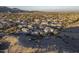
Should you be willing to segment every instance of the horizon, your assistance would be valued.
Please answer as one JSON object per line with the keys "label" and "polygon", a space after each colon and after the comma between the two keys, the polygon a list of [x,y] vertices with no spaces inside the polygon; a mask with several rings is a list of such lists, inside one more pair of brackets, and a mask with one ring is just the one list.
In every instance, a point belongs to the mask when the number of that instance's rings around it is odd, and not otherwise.
{"label": "horizon", "polygon": [[22,10],[33,11],[79,11],[79,6],[9,6],[7,7],[13,8],[17,8]]}

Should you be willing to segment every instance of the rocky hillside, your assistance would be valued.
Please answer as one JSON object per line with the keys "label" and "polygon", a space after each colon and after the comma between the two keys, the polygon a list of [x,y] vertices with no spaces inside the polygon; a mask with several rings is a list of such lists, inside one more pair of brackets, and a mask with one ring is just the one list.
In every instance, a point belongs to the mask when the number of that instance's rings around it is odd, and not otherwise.
{"label": "rocky hillside", "polygon": [[13,52],[15,53],[20,52],[18,53],[29,52],[56,52],[61,53],[62,51],[62,53],[66,52],[64,53],[68,52],[66,53],[71,52],[79,52],[79,25],[78,27],[79,23],[79,13],[52,13],[54,12],[50,13],[35,12],[33,13],[23,13],[25,14],[21,13],[22,14],[18,13],[3,13],[5,14],[1,13],[0,16],[0,48],[1,46],[0,51],[3,52],[7,52],[12,53],[10,52],[14,53]]}

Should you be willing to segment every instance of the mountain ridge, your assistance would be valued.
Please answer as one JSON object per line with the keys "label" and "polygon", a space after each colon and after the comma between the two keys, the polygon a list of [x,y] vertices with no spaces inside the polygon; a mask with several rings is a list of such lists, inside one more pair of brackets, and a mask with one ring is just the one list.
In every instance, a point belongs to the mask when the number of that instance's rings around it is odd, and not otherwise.
{"label": "mountain ridge", "polygon": [[3,6],[0,6],[0,12],[7,13],[15,13],[24,12],[26,11],[16,8],[11,8]]}

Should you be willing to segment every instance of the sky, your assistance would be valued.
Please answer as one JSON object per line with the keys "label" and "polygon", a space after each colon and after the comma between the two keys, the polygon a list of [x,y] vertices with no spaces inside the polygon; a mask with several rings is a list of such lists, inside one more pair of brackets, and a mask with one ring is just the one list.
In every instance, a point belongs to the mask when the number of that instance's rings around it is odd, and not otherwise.
{"label": "sky", "polygon": [[34,11],[79,11],[79,6],[8,6],[11,8],[18,8],[23,10]]}

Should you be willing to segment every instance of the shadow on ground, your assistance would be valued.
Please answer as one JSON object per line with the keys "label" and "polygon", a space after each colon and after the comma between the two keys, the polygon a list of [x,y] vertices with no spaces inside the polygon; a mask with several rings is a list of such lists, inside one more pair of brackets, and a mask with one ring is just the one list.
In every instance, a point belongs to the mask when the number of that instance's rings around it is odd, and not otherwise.
{"label": "shadow on ground", "polygon": [[4,50],[8,49],[10,45],[10,43],[8,42],[1,42],[0,45],[0,53],[4,53],[5,51]]}
{"label": "shadow on ground", "polygon": [[[30,35],[26,35],[25,33],[19,33],[18,35],[16,34],[12,34],[15,36],[19,36],[18,41],[19,41],[18,44],[23,47],[28,48],[32,48],[33,49],[38,48],[38,50],[34,51],[38,53],[38,52],[40,53],[49,52],[53,52],[51,53],[55,52],[62,53],[66,53],[71,52],[69,53],[75,52],[73,53],[78,52],[79,52],[79,27],[75,27],[71,28],[68,28],[64,30],[57,36],[50,36],[42,37],[35,35],[37,36],[32,35],[34,36]],[[9,45],[10,44],[4,45],[6,44],[3,44],[4,48],[6,45],[6,49]],[[39,42],[38,40],[36,41],[35,39],[39,39]],[[1,46],[0,49],[2,49]]]}
{"label": "shadow on ground", "polygon": [[[42,50],[39,51],[39,50],[35,52],[58,52],[62,53],[60,52],[68,52],[66,53],[71,52],[79,52],[79,36],[78,38],[79,34],[79,28],[77,27],[74,28],[70,28],[66,29],[59,34],[60,35],[56,37],[54,36],[50,36],[41,38],[39,43],[36,41],[32,40],[30,40],[34,38],[39,39],[36,35],[35,37],[33,36],[25,35],[21,34],[23,35],[19,35],[19,44],[25,47],[27,47],[38,48]],[[45,49],[46,50],[41,51],[43,50],[41,49]]]}

